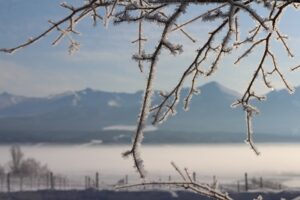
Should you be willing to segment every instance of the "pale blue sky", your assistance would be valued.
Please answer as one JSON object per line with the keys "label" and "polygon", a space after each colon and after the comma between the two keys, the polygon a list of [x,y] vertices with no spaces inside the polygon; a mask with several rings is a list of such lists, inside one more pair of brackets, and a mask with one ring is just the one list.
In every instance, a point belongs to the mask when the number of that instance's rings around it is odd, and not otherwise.
{"label": "pale blue sky", "polygon": [[[81,43],[81,50],[70,57],[68,53],[68,43],[64,41],[52,48],[51,43],[58,32],[54,32],[34,45],[18,51],[12,55],[0,53],[0,91],[7,91],[12,93],[30,96],[43,96],[71,90],[78,90],[88,87],[101,90],[132,92],[143,89],[145,84],[146,75],[140,73],[135,62],[131,60],[132,54],[136,52],[137,47],[130,43],[137,37],[137,26],[125,24],[120,26],[109,25],[107,29],[100,24],[96,27],[92,27],[92,20],[86,18],[77,28],[83,34],[75,39]],[[12,47],[41,32],[49,26],[48,22],[50,18],[54,21],[59,19],[68,12],[59,6],[60,0],[0,0],[0,47]],[[188,65],[195,54],[195,50],[200,46],[213,24],[196,23],[186,29],[199,41],[194,45],[179,33],[175,33],[171,38],[184,44],[184,53],[176,58],[167,53],[163,53],[158,66],[155,88],[166,90],[171,88],[178,80],[184,68]],[[232,55],[224,60],[219,67],[219,71],[213,76],[209,78],[200,78],[198,82],[200,86],[207,82],[214,80],[234,90],[242,92],[251,78],[261,52],[257,50],[248,59],[237,66],[232,65],[234,60],[241,52]],[[300,85],[299,72],[290,73],[288,69],[300,63],[300,47],[299,23],[295,19],[300,15],[290,9],[281,21],[281,27],[290,37],[290,45],[296,57],[290,62],[287,58],[286,53],[277,47],[281,47],[278,42],[273,45],[277,53],[283,71],[294,86]],[[149,26],[145,27],[145,34],[149,39],[148,49],[155,45],[154,41],[159,34],[159,29]],[[250,25],[247,14],[242,19],[242,28]],[[187,13],[191,16],[197,16],[197,9],[192,9]],[[275,77],[274,82],[278,88],[283,87]],[[257,89],[261,92],[266,92],[263,86],[258,85]],[[74,0],[69,2],[81,3],[81,0]]]}

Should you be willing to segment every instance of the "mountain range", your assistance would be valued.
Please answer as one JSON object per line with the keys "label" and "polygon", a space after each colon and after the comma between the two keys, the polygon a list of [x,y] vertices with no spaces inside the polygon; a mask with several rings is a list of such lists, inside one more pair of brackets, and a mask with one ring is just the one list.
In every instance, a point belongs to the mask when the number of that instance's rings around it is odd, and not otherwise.
{"label": "mountain range", "polygon": [[[46,97],[28,97],[15,95],[5,92],[0,95],[0,143],[15,142],[86,142],[91,141],[96,142],[117,143],[130,142],[131,135],[134,131],[140,107],[143,92],[139,91],[135,93],[103,92],[88,88],[80,91],[63,93]],[[182,102],[177,105],[177,114],[171,117],[164,123],[156,127],[149,125],[146,129],[146,142],[162,143],[175,142],[232,142],[243,141],[245,130],[245,118],[243,110],[239,108],[232,109],[230,105],[242,95],[227,88],[214,81],[200,87],[201,94],[193,97],[191,103],[189,111],[185,112],[182,108]],[[300,94],[300,88],[296,88],[295,94],[291,95],[285,90],[273,91],[267,94],[267,102],[253,102],[262,113],[254,119],[254,130],[259,141],[280,141],[300,139]],[[160,101],[160,97],[156,91],[153,100],[156,104]],[[189,91],[183,88],[182,97]]]}

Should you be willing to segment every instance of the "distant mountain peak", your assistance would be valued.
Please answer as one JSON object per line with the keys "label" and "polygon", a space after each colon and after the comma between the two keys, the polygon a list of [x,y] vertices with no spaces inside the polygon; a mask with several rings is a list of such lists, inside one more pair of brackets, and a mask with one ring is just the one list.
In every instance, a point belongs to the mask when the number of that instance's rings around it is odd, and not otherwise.
{"label": "distant mountain peak", "polygon": [[18,100],[27,98],[25,96],[15,95],[11,93],[5,91],[0,94],[0,98],[5,99],[9,99],[13,100],[18,99]]}
{"label": "distant mountain peak", "polygon": [[221,84],[215,81],[214,81],[207,83],[200,87],[201,90],[208,91],[219,91],[223,93],[225,93],[231,95],[235,97],[239,97],[240,96],[240,92],[239,94],[238,92],[228,88]]}
{"label": "distant mountain peak", "polygon": [[80,91],[82,93],[90,93],[95,92],[95,90],[91,88],[88,87],[86,88],[85,89]]}
{"label": "distant mountain peak", "polygon": [[14,96],[14,95],[5,91],[1,93],[0,96],[5,97],[9,97]]}

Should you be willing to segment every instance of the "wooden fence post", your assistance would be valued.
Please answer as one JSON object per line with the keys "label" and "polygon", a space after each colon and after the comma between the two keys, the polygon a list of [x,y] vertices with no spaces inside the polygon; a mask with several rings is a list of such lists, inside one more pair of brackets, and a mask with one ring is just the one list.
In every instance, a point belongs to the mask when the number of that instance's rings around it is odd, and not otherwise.
{"label": "wooden fence post", "polygon": [[99,174],[100,173],[96,172],[95,179],[95,186],[98,191],[99,188]]}
{"label": "wooden fence post", "polygon": [[38,176],[37,177],[37,190],[40,190],[40,178],[42,177]]}
{"label": "wooden fence post", "polygon": [[3,178],[4,180],[3,176],[0,175],[0,190],[1,192],[4,191],[3,188],[4,183],[2,182],[4,181]]}
{"label": "wooden fence post", "polygon": [[29,179],[30,183],[30,188],[32,191],[33,187],[33,183],[34,179],[33,181],[33,175],[30,175]]}
{"label": "wooden fence post", "polygon": [[50,172],[50,184],[51,190],[54,190],[55,188],[55,183],[54,176],[52,172]]}
{"label": "wooden fence post", "polygon": [[85,189],[86,189],[90,188],[91,184],[91,180],[89,176],[85,176]]}
{"label": "wooden fence post", "polygon": [[66,187],[67,184],[66,182],[67,182],[66,178],[67,180],[66,176],[63,180],[63,189],[66,190],[67,189],[67,185]]}
{"label": "wooden fence post", "polygon": [[23,191],[23,175],[21,173],[19,177],[20,185],[20,191]]}
{"label": "wooden fence post", "polygon": [[196,182],[196,172],[193,172],[193,181]]}
{"label": "wooden fence post", "polygon": [[50,172],[46,174],[46,189],[49,189],[50,187]]}
{"label": "wooden fence post", "polygon": [[83,177],[85,178],[85,189],[89,188],[88,187],[87,182],[87,176]]}
{"label": "wooden fence post", "polygon": [[245,173],[245,191],[248,191],[249,187],[248,189],[248,175],[249,174]]}
{"label": "wooden fence post", "polygon": [[7,183],[7,192],[10,192],[11,190],[11,186],[10,188],[11,184],[10,186],[11,182],[10,177],[11,179],[10,173],[7,173],[6,179]]}

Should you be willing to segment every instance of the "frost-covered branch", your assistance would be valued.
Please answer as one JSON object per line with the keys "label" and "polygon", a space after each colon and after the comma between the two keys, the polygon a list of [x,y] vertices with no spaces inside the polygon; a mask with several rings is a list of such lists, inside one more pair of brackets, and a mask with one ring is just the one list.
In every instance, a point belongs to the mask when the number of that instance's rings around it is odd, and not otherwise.
{"label": "frost-covered branch", "polygon": [[[244,93],[232,106],[240,106],[245,112],[247,141],[256,154],[259,153],[254,144],[252,137],[252,118],[260,111],[251,104],[252,99],[265,100],[263,96],[257,95],[254,85],[261,77],[265,87],[272,89],[272,76],[278,76],[284,85],[292,93],[294,88],[289,84],[282,71],[276,49],[272,49],[272,42],[277,40],[290,59],[295,57],[288,43],[288,38],[280,28],[280,19],[288,8],[298,9],[300,0],[180,0],[87,0],[80,6],[76,7],[67,3],[62,3],[61,6],[68,11],[67,15],[56,21],[49,20],[50,27],[40,34],[13,48],[1,48],[0,52],[10,53],[35,43],[52,32],[57,33],[57,36],[51,44],[56,45],[65,38],[69,42],[69,53],[79,50],[80,44],[72,38],[80,33],[76,30],[77,24],[86,17],[91,17],[94,25],[101,23],[106,27],[111,21],[115,24],[128,23],[133,23],[137,25],[137,37],[132,43],[137,44],[137,51],[132,57],[137,63],[140,71],[147,73],[147,78],[144,95],[131,149],[123,154],[133,156],[135,166],[141,177],[145,177],[143,163],[139,150],[143,137],[143,131],[146,125],[149,113],[153,115],[152,124],[162,123],[170,116],[176,114],[176,107],[181,98],[181,89],[187,81],[191,87],[183,99],[184,109],[188,110],[193,95],[200,93],[197,82],[200,78],[204,79],[209,76],[213,76],[218,69],[224,57],[234,53],[238,54],[233,65],[242,62],[255,52],[254,65],[254,75],[251,77]],[[174,56],[180,55],[185,46],[173,42],[170,37],[178,33],[197,45],[197,50],[193,58],[186,67],[178,81],[169,92],[160,92],[161,98],[157,105],[153,105],[151,99],[153,92],[152,86],[156,76],[161,51],[165,49]],[[150,41],[146,39],[148,35],[143,28],[147,26],[159,27],[159,37],[155,38],[156,46],[150,50],[144,48],[145,44]],[[189,33],[187,28],[197,22],[197,26],[212,25],[206,38],[198,40],[194,37],[199,33]],[[192,17],[188,12],[184,12],[186,6],[200,8],[194,9]],[[241,16],[250,18],[254,22],[245,24],[246,19],[241,20]],[[291,68],[292,72],[300,68],[300,64]],[[261,52],[256,49],[263,49]]]}
{"label": "frost-covered branch", "polygon": [[[259,152],[255,146],[253,140],[252,133],[253,135],[252,124],[252,120],[254,115],[259,113],[259,110],[251,104],[251,99],[256,99],[260,101],[265,100],[265,96],[258,96],[253,89],[255,80],[258,80],[259,75],[261,74],[265,86],[272,89],[272,84],[268,80],[268,76],[277,73],[285,86],[290,93],[294,93],[294,88],[288,83],[280,69],[277,63],[276,58],[271,49],[271,44],[272,37],[277,37],[282,43],[289,56],[293,58],[293,55],[285,40],[286,38],[281,35],[278,30],[276,30],[277,25],[276,23],[281,14],[283,9],[291,3],[287,2],[279,7],[277,11],[272,10],[272,14],[270,14],[270,19],[272,26],[273,31],[267,34],[265,38],[258,40],[252,44],[252,46],[248,49],[239,57],[235,63],[237,63],[242,59],[252,52],[252,50],[260,45],[264,45],[264,50],[262,56],[251,80],[244,94],[241,99],[237,100],[232,106],[235,107],[241,105],[245,111],[246,117],[247,133],[247,137],[246,141],[257,155],[259,155]],[[267,58],[270,58],[273,65],[273,70],[270,72],[266,72],[265,65]],[[250,32],[254,34],[251,37],[254,42],[258,34],[259,26]],[[274,17],[271,16],[274,14]]]}
{"label": "frost-covered branch", "polygon": [[[49,22],[51,25],[49,28],[37,36],[35,37],[30,38],[25,42],[15,47],[11,48],[2,48],[1,47],[0,52],[11,53],[15,52],[15,51],[27,46],[28,46],[38,41],[54,30],[57,30],[59,33],[58,37],[53,41],[52,45],[56,45],[63,37],[72,33],[78,34],[78,33],[75,29],[75,25],[83,18],[93,12],[94,20],[98,18],[101,19],[100,15],[97,14],[96,9],[98,7],[105,7],[110,5],[112,3],[108,2],[104,2],[96,0],[91,0],[86,4],[80,7],[76,8],[66,3],[62,3],[61,6],[71,11],[71,13],[62,19],[57,22],[52,22],[50,19]],[[61,28],[60,26],[67,23],[67,28]],[[74,45],[74,41],[72,39],[71,41],[71,45]]]}
{"label": "frost-covered branch", "polygon": [[[166,46],[166,39],[171,28],[181,13],[185,12],[186,7],[186,3],[182,3],[167,20],[165,23],[163,32],[162,33],[161,38],[158,44],[153,53],[151,58],[148,76],[147,80],[147,84],[139,117],[137,128],[133,142],[132,148],[128,151],[123,154],[125,156],[132,155],[134,160],[135,166],[141,178],[145,178],[145,173],[144,168],[143,161],[140,156],[140,152],[139,148],[143,139],[143,130],[146,125],[146,121],[150,110],[151,100],[152,95],[153,91],[152,85],[155,77],[155,72],[159,54],[160,54],[163,47]],[[177,50],[177,48],[170,45],[168,47],[172,52]]]}
{"label": "frost-covered branch", "polygon": [[233,199],[229,197],[227,193],[224,193],[215,188],[212,187],[207,184],[202,184],[192,180],[186,167],[184,170],[186,172],[184,173],[172,162],[171,164],[180,175],[183,180],[181,181],[177,181],[159,182],[153,181],[127,185],[117,186],[116,185],[116,189],[125,189],[134,187],[145,186],[151,186],[155,185],[164,186],[175,186],[173,187],[189,190],[201,195],[219,200],[229,200]]}

